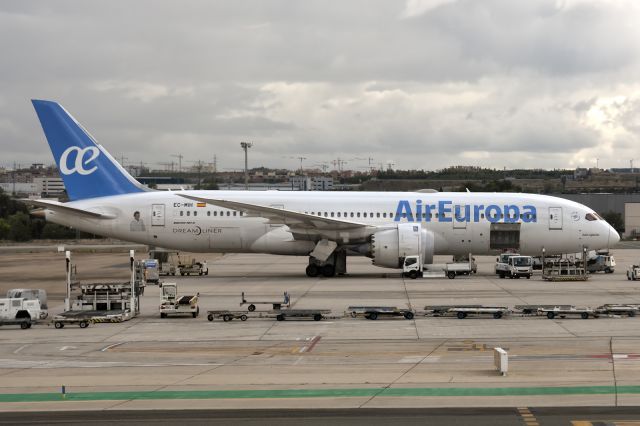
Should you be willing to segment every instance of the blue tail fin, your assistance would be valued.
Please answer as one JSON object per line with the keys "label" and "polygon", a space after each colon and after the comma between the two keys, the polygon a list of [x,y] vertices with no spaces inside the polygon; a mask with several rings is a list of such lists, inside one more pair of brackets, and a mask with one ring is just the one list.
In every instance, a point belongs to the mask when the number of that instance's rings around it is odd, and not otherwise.
{"label": "blue tail fin", "polygon": [[55,102],[42,100],[32,100],[35,109],[49,144],[70,199],[77,200],[98,197],[140,192],[145,190],[136,180],[127,173],[103,147],[99,145],[87,131],[59,104]]}

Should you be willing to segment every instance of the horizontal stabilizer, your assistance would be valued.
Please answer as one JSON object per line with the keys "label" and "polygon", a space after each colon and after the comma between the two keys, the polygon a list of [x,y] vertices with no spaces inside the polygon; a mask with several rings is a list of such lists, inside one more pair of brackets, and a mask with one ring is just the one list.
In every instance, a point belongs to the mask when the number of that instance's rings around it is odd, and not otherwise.
{"label": "horizontal stabilizer", "polygon": [[32,205],[54,211],[58,211],[62,213],[73,214],[98,219],[112,219],[116,217],[112,215],[108,215],[86,210],[75,207],[69,206],[65,204],[54,201],[48,200],[38,200],[22,199],[21,201],[27,204]]}

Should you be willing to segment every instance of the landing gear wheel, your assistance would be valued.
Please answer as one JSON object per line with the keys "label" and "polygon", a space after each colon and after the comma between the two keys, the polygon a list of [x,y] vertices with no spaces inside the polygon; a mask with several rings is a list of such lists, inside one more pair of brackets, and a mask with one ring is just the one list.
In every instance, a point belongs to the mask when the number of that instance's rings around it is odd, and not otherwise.
{"label": "landing gear wheel", "polygon": [[417,279],[418,275],[417,271],[413,270],[409,272],[408,275],[410,279]]}
{"label": "landing gear wheel", "polygon": [[240,316],[240,320],[242,321],[246,321],[248,317],[246,316],[248,315],[244,315],[244,314]]}
{"label": "landing gear wheel", "polygon": [[453,271],[449,271],[447,274],[447,277],[450,279],[455,279],[456,275],[457,274]]}
{"label": "landing gear wheel", "polygon": [[408,320],[412,320],[414,317],[414,316],[413,312],[405,312],[404,314],[404,318]]}
{"label": "landing gear wheel", "polygon": [[333,265],[327,264],[322,267],[322,275],[325,277],[331,277],[335,276],[335,266]]}
{"label": "landing gear wheel", "polygon": [[503,314],[501,313],[503,312],[496,312],[493,314],[493,318],[496,319],[501,319]]}
{"label": "landing gear wheel", "polygon": [[60,329],[64,328],[64,324],[62,322],[56,321],[54,324],[54,325],[56,329]]}
{"label": "landing gear wheel", "polygon": [[547,318],[550,319],[554,319],[555,317],[555,313],[553,312],[547,312]]}
{"label": "landing gear wheel", "polygon": [[254,312],[256,308],[256,306],[252,304],[251,304],[250,304],[247,309],[249,310],[247,311]]}
{"label": "landing gear wheel", "polygon": [[463,312],[458,312],[456,315],[458,319],[465,319],[467,317],[467,313]]}
{"label": "landing gear wheel", "polygon": [[309,264],[306,268],[306,275],[309,277],[317,277],[319,274],[319,268],[314,264]]}

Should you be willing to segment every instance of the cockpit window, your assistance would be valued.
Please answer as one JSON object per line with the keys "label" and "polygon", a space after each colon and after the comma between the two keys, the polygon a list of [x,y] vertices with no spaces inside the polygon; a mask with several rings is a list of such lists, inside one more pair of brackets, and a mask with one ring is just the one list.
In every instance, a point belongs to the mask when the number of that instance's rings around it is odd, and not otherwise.
{"label": "cockpit window", "polygon": [[585,215],[585,219],[589,221],[593,221],[598,220],[598,218],[596,214],[594,213],[588,213]]}

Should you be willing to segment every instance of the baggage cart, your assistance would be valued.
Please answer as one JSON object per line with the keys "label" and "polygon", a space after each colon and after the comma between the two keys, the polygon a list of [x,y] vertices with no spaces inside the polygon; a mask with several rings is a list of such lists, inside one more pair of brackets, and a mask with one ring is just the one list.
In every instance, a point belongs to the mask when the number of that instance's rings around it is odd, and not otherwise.
{"label": "baggage cart", "polygon": [[392,306],[349,306],[347,309],[348,314],[353,318],[362,317],[372,320],[376,320],[381,317],[403,317],[408,320],[414,319],[415,313],[412,309],[399,308]]}

